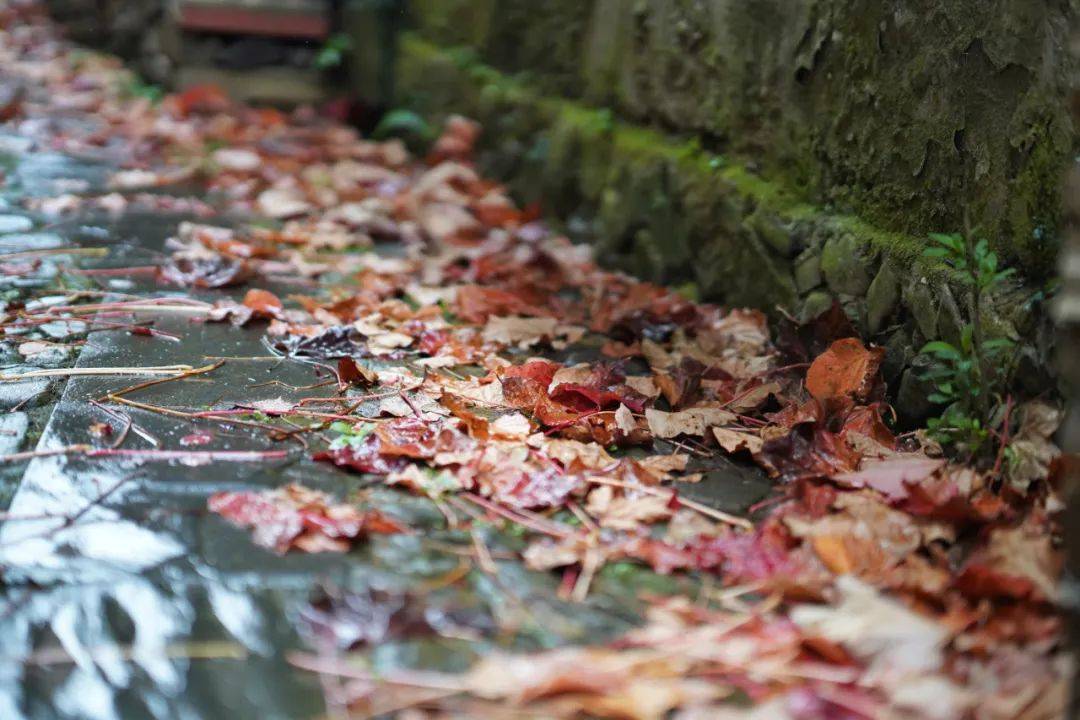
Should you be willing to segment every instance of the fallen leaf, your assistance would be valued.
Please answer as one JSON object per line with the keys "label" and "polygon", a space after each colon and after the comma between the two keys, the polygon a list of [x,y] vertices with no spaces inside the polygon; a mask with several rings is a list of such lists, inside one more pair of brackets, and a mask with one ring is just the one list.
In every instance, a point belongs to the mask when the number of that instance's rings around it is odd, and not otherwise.
{"label": "fallen leaf", "polygon": [[860,488],[866,487],[875,489],[891,500],[900,500],[909,496],[909,485],[917,484],[934,474],[945,465],[945,460],[930,458],[920,455],[913,455],[869,463],[859,470],[853,472],[839,473],[832,476],[833,481],[845,487]]}
{"label": "fallen leaf", "polygon": [[745,451],[755,455],[760,452],[764,444],[764,440],[760,435],[744,431],[718,427],[713,427],[713,433],[721,447],[728,453],[735,453],[741,451]]}
{"label": "fallen leaf", "polygon": [[223,492],[212,495],[208,502],[209,510],[224,517],[235,524],[253,529],[255,543],[282,553],[295,549],[310,552],[344,552],[357,540],[369,533],[391,534],[407,531],[404,526],[375,510],[362,511],[352,505],[332,504],[328,495],[294,484],[276,490],[260,492]]}
{"label": "fallen leaf", "polygon": [[877,374],[884,356],[884,350],[880,348],[868,349],[856,338],[845,338],[832,343],[828,349],[814,360],[807,373],[806,386],[811,395],[818,400],[827,400],[852,398],[858,400],[868,400],[878,378]]}
{"label": "fallen leaf", "polygon": [[378,384],[378,377],[376,373],[366,366],[358,362],[352,358],[346,357],[339,359],[337,369],[340,380],[346,385],[355,385],[363,387],[369,387]]}
{"label": "fallen leaf", "polygon": [[964,593],[977,597],[1029,599],[1053,602],[1058,596],[1058,583],[1062,562],[1061,553],[1055,549],[1049,533],[1036,525],[1029,523],[1013,528],[999,528],[992,531],[987,542],[976,549],[964,564],[957,579],[957,585]]}
{"label": "fallen leaf", "polygon": [[265,290],[253,288],[247,291],[242,304],[247,308],[251,309],[254,317],[269,319],[276,317],[283,308],[283,304],[277,296],[270,292]]}
{"label": "fallen leaf", "polygon": [[680,435],[703,436],[708,428],[735,422],[736,416],[729,411],[719,408],[693,408],[676,412],[666,412],[649,408],[645,413],[650,431],[655,437],[664,439],[676,437]]}
{"label": "fallen leaf", "polygon": [[841,600],[836,606],[814,605],[799,605],[792,608],[790,615],[793,622],[807,633],[838,643],[869,664],[868,673],[877,680],[929,673],[940,670],[944,662],[944,647],[949,637],[948,631],[936,622],[912,611],[866,584],[850,576],[841,576],[835,581]]}

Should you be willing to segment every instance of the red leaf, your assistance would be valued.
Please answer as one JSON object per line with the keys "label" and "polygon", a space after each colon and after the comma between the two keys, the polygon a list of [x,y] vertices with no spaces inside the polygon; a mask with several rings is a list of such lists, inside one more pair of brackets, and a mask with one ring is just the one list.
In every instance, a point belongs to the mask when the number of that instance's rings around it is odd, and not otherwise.
{"label": "red leaf", "polygon": [[323,493],[293,484],[273,491],[255,492],[225,492],[213,494],[208,501],[209,510],[220,515],[236,525],[253,528],[255,543],[283,554],[292,548],[310,552],[325,551],[344,552],[356,540],[369,533],[394,533],[405,532],[406,528],[390,518],[374,510],[362,511],[352,505],[344,504],[331,505],[328,496]]}
{"label": "red leaf", "polygon": [[1057,585],[1062,555],[1054,549],[1052,539],[1047,529],[1030,522],[1015,528],[1000,528],[992,531],[986,544],[975,551],[965,564],[957,580],[957,587],[967,595],[974,597],[1029,599],[1039,601],[1054,600],[1057,595]]}
{"label": "red leaf", "polygon": [[475,323],[486,323],[490,316],[520,315],[533,316],[546,316],[551,315],[547,310],[534,306],[517,295],[502,289],[473,285],[467,285],[459,288],[456,299],[457,314],[467,321]]}
{"label": "red leaf", "polygon": [[362,473],[369,473],[379,475],[385,475],[405,467],[408,462],[402,457],[387,457],[380,454],[381,442],[376,435],[372,434],[367,437],[363,443],[356,445],[348,445],[317,453],[312,458],[317,461],[330,462],[338,466]]}
{"label": "red leaf", "polygon": [[439,431],[438,426],[426,422],[417,417],[406,417],[391,421],[380,423],[375,433],[381,442],[379,453],[386,457],[403,457],[419,459],[433,457],[438,449]]}
{"label": "red leaf", "polygon": [[169,96],[164,103],[176,114],[184,116],[194,113],[208,113],[219,112],[229,107],[229,99],[225,92],[218,86],[211,84],[203,84],[190,87],[181,93]]}

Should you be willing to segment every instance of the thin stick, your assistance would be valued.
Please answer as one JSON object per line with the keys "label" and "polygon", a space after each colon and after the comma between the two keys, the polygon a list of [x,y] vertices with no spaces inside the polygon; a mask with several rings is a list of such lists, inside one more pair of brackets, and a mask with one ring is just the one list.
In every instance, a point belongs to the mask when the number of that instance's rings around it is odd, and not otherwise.
{"label": "thin stick", "polygon": [[600,529],[593,519],[574,501],[568,501],[567,506],[570,510],[582,523],[586,527],[593,533],[599,533]]}
{"label": "thin stick", "polygon": [[171,460],[175,459],[235,462],[249,462],[282,459],[288,458],[289,452],[282,450],[252,451],[231,451],[225,450],[215,451],[143,449],[97,448],[84,444],[67,446],[62,448],[21,452],[0,456],[0,463],[15,462],[28,459],[61,455],[79,455],[91,458],[106,457],[129,457],[153,460]]}
{"label": "thin stick", "polygon": [[234,425],[247,426],[274,433],[282,432],[283,438],[294,438],[306,448],[306,442],[294,433],[298,431],[287,432],[280,428],[266,423],[228,417],[219,417],[200,415],[175,409],[132,400],[122,397],[110,396],[108,400],[150,412],[188,420],[193,422],[197,420],[205,420],[223,425]]}
{"label": "thin stick", "polygon": [[169,366],[123,367],[103,368],[77,368],[36,370],[14,375],[0,374],[0,382],[20,382],[28,379],[50,377],[98,376],[137,375],[157,375],[183,373],[193,370],[191,365],[171,365]]}
{"label": "thin stick", "polygon": [[516,513],[506,508],[500,506],[470,492],[460,493],[459,497],[463,498],[511,521],[542,533],[560,537],[570,537],[575,533],[562,529],[557,525],[543,518],[531,518]]}
{"label": "thin stick", "polygon": [[63,247],[61,248],[52,248],[28,251],[23,251],[0,254],[0,262],[17,259],[61,255],[78,255],[104,257],[109,253],[109,248],[91,248],[69,247]]}
{"label": "thin stick", "polygon": [[376,676],[362,669],[314,655],[297,651],[286,652],[286,659],[289,664],[297,668],[314,672],[360,680],[377,681],[389,684],[444,690],[450,693],[462,692],[466,690],[465,686],[453,676],[437,673],[397,670]]}
{"label": "thin stick", "polygon": [[219,361],[215,363],[198,368],[193,368],[190,366],[183,366],[185,369],[175,376],[171,377],[147,381],[116,391],[110,392],[103,398],[114,399],[132,392],[156,385],[197,375],[205,374],[213,371],[222,366],[225,361]]}
{"label": "thin stick", "polygon": [[580,603],[585,601],[593,579],[597,570],[603,563],[601,554],[594,548],[589,548],[586,552],[582,562],[582,569],[576,581],[570,597],[572,601]]}
{"label": "thin stick", "polygon": [[680,504],[709,517],[719,520],[728,524],[750,530],[754,528],[753,523],[746,519],[723,512],[689,499],[680,497],[676,491],[667,491],[647,486],[638,485],[612,479],[597,477],[586,477],[587,481],[596,484],[607,485],[635,490],[655,496],[673,498]]}
{"label": "thin stick", "polygon": [[487,546],[480,535],[475,528],[471,528],[470,532],[476,553],[476,558],[479,566],[483,571],[489,575],[497,575],[497,567],[494,562]]}

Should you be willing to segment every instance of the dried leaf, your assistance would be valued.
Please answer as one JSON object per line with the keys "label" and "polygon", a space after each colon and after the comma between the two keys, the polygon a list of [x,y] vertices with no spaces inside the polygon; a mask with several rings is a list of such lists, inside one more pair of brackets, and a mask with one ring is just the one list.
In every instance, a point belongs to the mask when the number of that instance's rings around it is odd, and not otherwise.
{"label": "dried leaf", "polygon": [[650,430],[655,437],[665,439],[685,435],[702,437],[708,428],[733,423],[736,419],[735,414],[720,408],[701,407],[675,412],[666,412],[654,409],[646,409],[646,418]]}
{"label": "dried leaf", "polygon": [[884,350],[880,348],[868,349],[856,338],[846,338],[834,342],[827,350],[815,359],[807,373],[806,386],[811,395],[818,400],[848,399],[867,400],[870,396],[878,379],[877,374],[884,356]]}

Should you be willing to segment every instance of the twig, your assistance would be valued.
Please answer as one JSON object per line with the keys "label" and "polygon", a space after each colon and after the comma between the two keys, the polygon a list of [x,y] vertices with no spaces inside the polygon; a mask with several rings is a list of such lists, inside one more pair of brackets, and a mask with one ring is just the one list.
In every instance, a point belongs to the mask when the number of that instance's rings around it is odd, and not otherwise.
{"label": "twig", "polygon": [[439,673],[399,670],[390,671],[376,676],[354,665],[348,665],[304,652],[292,651],[285,654],[289,664],[297,668],[314,672],[360,680],[381,682],[389,684],[444,690],[450,693],[464,692],[467,688],[461,681],[453,676]]}
{"label": "twig", "polygon": [[36,458],[63,455],[79,455],[90,458],[107,457],[130,457],[151,460],[196,460],[232,462],[252,462],[287,458],[289,454],[286,450],[248,451],[212,450],[199,451],[195,450],[130,449],[116,448],[96,448],[84,444],[66,446],[62,448],[29,451],[0,456],[0,463],[7,463]]}
{"label": "twig", "polygon": [[171,365],[165,366],[95,368],[67,368],[36,370],[14,375],[0,374],[0,382],[20,382],[28,379],[48,377],[101,376],[134,375],[156,375],[186,373],[194,369],[188,365]]}
{"label": "twig", "polygon": [[119,390],[111,392],[98,400],[109,399],[115,399],[127,394],[156,385],[197,375],[205,374],[217,369],[223,365],[225,361],[219,361],[215,363],[198,368],[193,368],[190,366],[182,366],[186,369],[171,377],[147,381]]}
{"label": "twig", "polygon": [[1006,450],[1009,442],[1011,415],[1013,404],[1013,400],[1011,394],[1006,397],[1006,404],[1003,416],[1002,429],[999,448],[991,476],[997,478],[1000,474]]}
{"label": "twig", "polygon": [[107,407],[96,400],[91,399],[89,403],[100,409],[107,414],[126,423],[125,431],[122,433],[120,438],[113,445],[113,447],[119,447],[123,442],[129,430],[134,432],[148,442],[155,448],[160,446],[160,441],[150,433],[139,425],[133,422],[131,417],[126,413]]}
{"label": "twig", "polygon": [[754,527],[752,522],[744,518],[738,517],[710,507],[692,500],[680,497],[676,491],[660,489],[606,478],[590,476],[586,477],[587,481],[596,484],[607,485],[640,491],[646,494],[673,499],[680,504],[707,516],[735,526],[750,530]]}
{"label": "twig", "polygon": [[7,253],[0,254],[0,262],[25,258],[35,258],[44,256],[65,255],[78,255],[103,257],[107,255],[110,250],[107,248],[60,247],[62,248],[53,248]]}
{"label": "twig", "polygon": [[498,570],[486,545],[479,533],[475,528],[471,528],[470,533],[476,552],[476,558],[479,566],[483,571],[489,575],[497,575]]}
{"label": "twig", "polygon": [[577,578],[570,596],[571,600],[578,603],[584,602],[587,597],[591,584],[597,570],[603,563],[603,556],[594,547],[590,547],[585,553],[582,563],[582,568],[580,573]]}
{"label": "twig", "polygon": [[542,533],[559,537],[570,537],[574,535],[572,531],[563,528],[545,518],[537,517],[530,517],[517,513],[470,492],[462,492],[459,496],[511,521]]}

